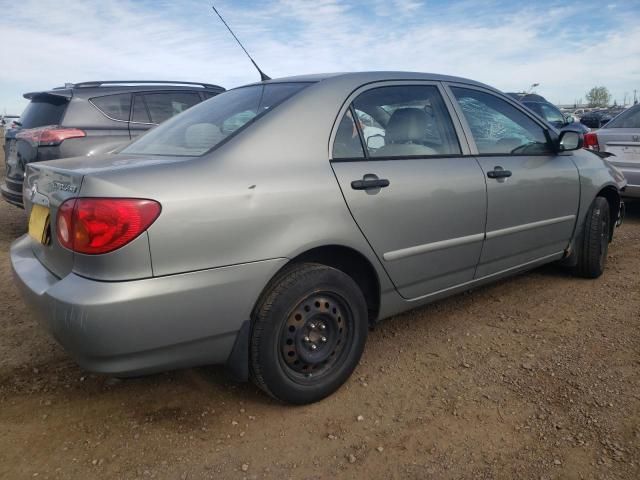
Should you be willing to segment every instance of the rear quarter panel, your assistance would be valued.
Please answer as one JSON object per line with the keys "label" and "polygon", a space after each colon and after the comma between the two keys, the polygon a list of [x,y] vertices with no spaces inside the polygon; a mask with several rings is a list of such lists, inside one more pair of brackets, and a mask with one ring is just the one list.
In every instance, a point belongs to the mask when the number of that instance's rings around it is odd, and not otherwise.
{"label": "rear quarter panel", "polygon": [[607,187],[612,187],[618,190],[624,185],[625,180],[618,170],[607,161],[587,150],[582,149],[573,152],[573,160],[579,170],[580,182],[580,201],[577,219],[576,232],[574,236],[574,240],[579,237],[583,229],[587,213],[593,201],[600,191]]}

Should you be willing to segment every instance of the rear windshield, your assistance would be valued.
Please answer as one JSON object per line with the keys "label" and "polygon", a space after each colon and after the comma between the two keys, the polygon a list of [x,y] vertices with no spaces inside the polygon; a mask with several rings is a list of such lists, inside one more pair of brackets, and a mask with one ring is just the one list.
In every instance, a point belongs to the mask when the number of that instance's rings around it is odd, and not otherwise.
{"label": "rear windshield", "polygon": [[122,154],[140,154],[182,156],[200,156],[268,111],[305,88],[310,83],[275,83],[264,85],[256,85],[239,88],[225,92],[195,106],[162,124],[122,150]]}
{"label": "rear windshield", "polygon": [[22,114],[20,121],[22,128],[34,128],[51,125],[59,125],[69,102],[65,98],[54,96],[47,96],[33,98]]}
{"label": "rear windshield", "polygon": [[619,115],[606,124],[604,128],[640,128],[640,106],[630,108]]}

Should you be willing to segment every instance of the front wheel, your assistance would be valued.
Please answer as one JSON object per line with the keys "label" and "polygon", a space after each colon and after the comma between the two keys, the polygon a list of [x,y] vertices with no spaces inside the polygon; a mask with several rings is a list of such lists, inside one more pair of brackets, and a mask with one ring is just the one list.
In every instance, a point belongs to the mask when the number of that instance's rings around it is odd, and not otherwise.
{"label": "front wheel", "polygon": [[277,399],[294,404],[303,404],[315,402],[331,394],[345,382],[354,370],[362,354],[368,331],[367,307],[363,294],[352,278],[337,269],[319,264],[304,263],[295,265],[279,275],[264,295],[254,311],[250,353],[251,377],[258,387]]}
{"label": "front wheel", "polygon": [[598,278],[604,271],[610,238],[611,226],[610,210],[608,202],[604,197],[596,197],[588,211],[579,247],[577,264],[575,268],[575,273],[581,277],[590,278]]}

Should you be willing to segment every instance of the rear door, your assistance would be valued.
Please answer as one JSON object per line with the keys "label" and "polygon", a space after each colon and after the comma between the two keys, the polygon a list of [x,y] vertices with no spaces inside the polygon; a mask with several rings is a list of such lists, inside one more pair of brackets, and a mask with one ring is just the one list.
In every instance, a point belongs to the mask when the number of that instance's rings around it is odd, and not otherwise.
{"label": "rear door", "polygon": [[573,234],[579,202],[579,176],[570,152],[559,154],[554,153],[545,127],[525,110],[490,91],[465,85],[450,85],[450,92],[469,138],[473,141],[471,147],[481,166],[487,182],[487,214],[486,237],[479,266],[476,274],[477,278],[493,274],[537,260],[560,254],[566,249]]}
{"label": "rear door", "polygon": [[468,146],[460,141],[460,131],[453,123],[439,83],[386,82],[361,88],[352,95],[340,115],[333,135],[331,163],[351,213],[402,296],[406,298],[413,298],[432,293],[472,280],[481,253],[486,217],[486,188],[483,174],[475,158],[469,155]]}

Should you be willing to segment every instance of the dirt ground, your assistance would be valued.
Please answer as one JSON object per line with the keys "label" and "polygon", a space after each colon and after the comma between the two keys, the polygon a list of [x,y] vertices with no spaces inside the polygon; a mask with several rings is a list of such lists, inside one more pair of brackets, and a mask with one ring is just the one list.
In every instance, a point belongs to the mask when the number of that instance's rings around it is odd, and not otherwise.
{"label": "dirt ground", "polygon": [[550,266],[389,319],[371,332],[363,360],[350,381],[333,396],[315,405],[294,408],[276,403],[249,384],[233,384],[221,368],[200,368],[123,381],[83,372],[37,325],[23,304],[12,281],[8,257],[9,243],[26,230],[24,212],[0,201],[0,479],[160,478],[164,479],[303,478],[514,479],[640,479],[640,204],[630,206],[626,224],[615,234],[605,275],[596,281],[574,278],[558,267]]}

